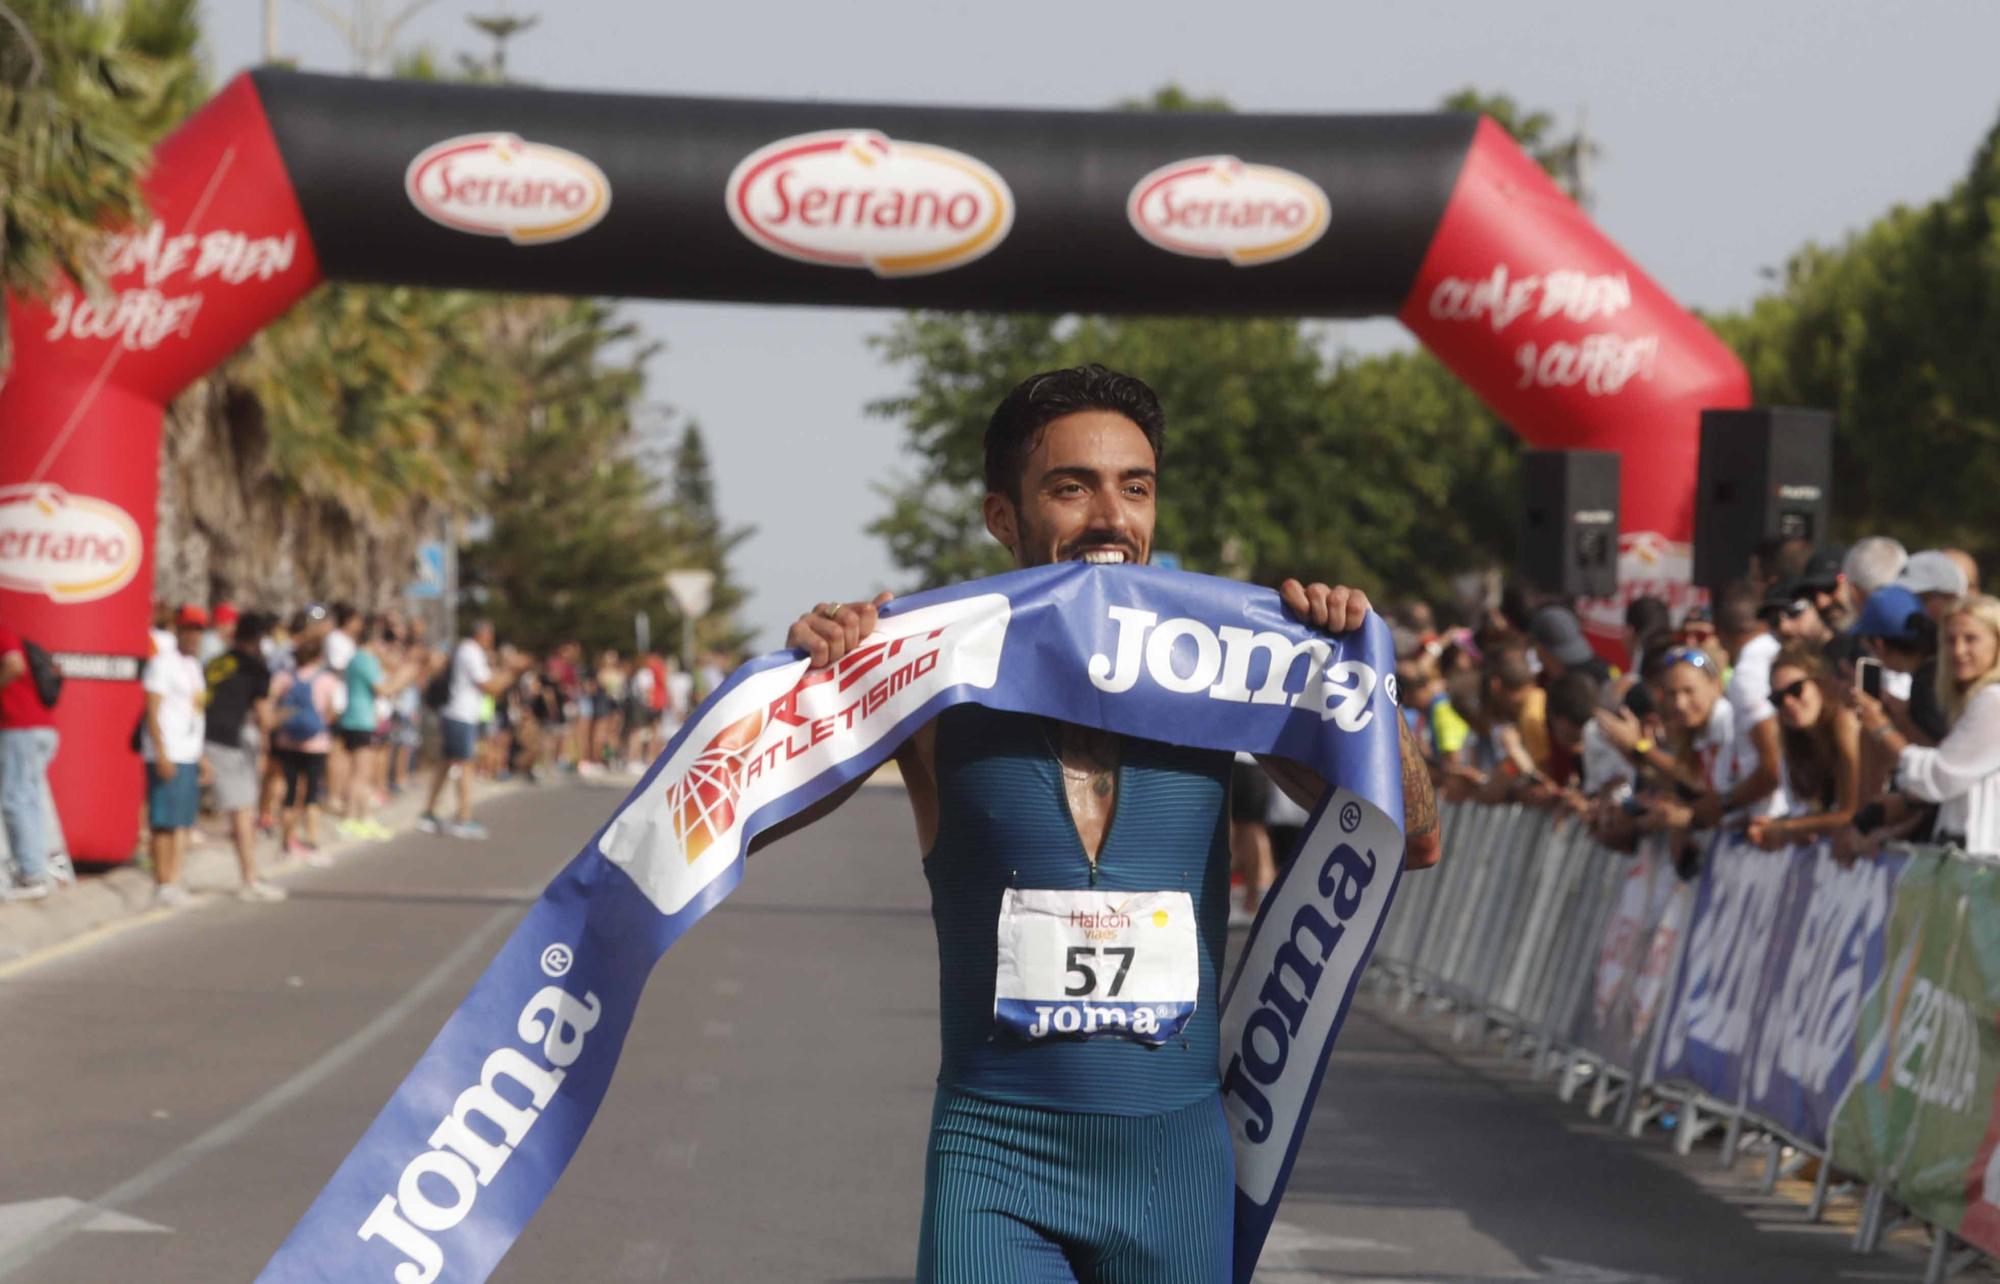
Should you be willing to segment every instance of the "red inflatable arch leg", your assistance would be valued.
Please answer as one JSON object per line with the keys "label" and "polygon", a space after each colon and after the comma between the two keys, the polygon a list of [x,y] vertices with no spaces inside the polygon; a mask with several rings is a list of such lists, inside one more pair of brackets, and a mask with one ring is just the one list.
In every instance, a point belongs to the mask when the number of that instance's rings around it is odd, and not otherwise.
{"label": "red inflatable arch leg", "polygon": [[160,427],[166,401],[290,306],[318,280],[318,268],[289,182],[251,81],[240,77],[160,147],[145,190],[156,218],[144,229],[111,241],[110,290],[96,301],[65,292],[45,306],[9,301],[14,363],[0,391],[0,613],[24,636],[62,656],[68,679],[55,712],[60,744],[50,781],[71,855],[85,861],[126,861],[134,850],[144,782],[129,742],[142,706],[137,670],[148,652]]}

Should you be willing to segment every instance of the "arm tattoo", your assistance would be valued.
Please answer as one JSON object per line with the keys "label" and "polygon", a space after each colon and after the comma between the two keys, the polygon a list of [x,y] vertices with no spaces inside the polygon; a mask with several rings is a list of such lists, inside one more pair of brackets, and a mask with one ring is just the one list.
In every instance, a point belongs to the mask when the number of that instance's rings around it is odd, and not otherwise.
{"label": "arm tattoo", "polygon": [[1405,817],[1405,834],[1407,839],[1420,839],[1435,833],[1439,823],[1434,790],[1428,766],[1408,725],[1398,716],[1399,738]]}

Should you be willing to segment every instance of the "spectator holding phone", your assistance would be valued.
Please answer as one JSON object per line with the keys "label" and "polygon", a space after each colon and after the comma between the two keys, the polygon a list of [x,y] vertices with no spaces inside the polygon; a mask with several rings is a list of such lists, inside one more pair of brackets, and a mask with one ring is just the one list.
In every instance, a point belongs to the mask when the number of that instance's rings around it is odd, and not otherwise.
{"label": "spectator holding phone", "polygon": [[1736,760],[1733,710],[1724,696],[1719,666],[1706,652],[1690,647],[1670,649],[1657,657],[1658,716],[1669,743],[1656,743],[1629,707],[1598,714],[1598,721],[1611,743],[1671,783],[1673,796],[1657,798],[1640,818],[1642,828],[1685,830],[1695,825],[1694,803],[1710,793],[1726,796],[1749,771]]}
{"label": "spectator holding phone", "polygon": [[1980,858],[2000,860],[2000,600],[1984,595],[1967,596],[1944,618],[1937,695],[1950,723],[1946,736],[1935,748],[1913,744],[1897,728],[1880,701],[1858,692],[1854,701],[1864,728],[1896,756],[1898,781],[1914,799],[1940,804],[1935,837]]}
{"label": "spectator holding phone", "polygon": [[1937,695],[1938,627],[1921,599],[1907,588],[1893,585],[1875,591],[1864,606],[1855,633],[1866,656],[1856,662],[1856,686],[1878,702],[1909,743],[1934,747],[1948,731],[1948,719]]}
{"label": "spectator holding phone", "polygon": [[1860,724],[1857,715],[1834,698],[1825,661],[1812,649],[1797,646],[1781,650],[1771,663],[1768,702],[1776,709],[1792,814],[1752,817],[1745,830],[1750,841],[1764,850],[1773,850],[1835,834],[1851,823],[1859,804],[1861,765]]}

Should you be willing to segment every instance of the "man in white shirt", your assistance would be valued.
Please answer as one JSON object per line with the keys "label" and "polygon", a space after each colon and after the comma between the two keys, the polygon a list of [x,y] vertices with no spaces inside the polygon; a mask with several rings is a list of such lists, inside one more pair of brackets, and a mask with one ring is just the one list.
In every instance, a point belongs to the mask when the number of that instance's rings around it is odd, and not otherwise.
{"label": "man in white shirt", "polygon": [[1697,825],[1708,829],[1724,821],[1785,814],[1786,806],[1782,787],[1782,755],[1776,711],[1769,698],[1772,661],[1782,647],[1759,616],[1760,593],[1746,581],[1725,586],[1715,602],[1714,619],[1717,639],[1730,655],[1732,671],[1724,693],[1731,710],[1731,743],[1723,752],[1728,757],[1711,778],[1717,792],[1698,801],[1693,808]]}
{"label": "man in white shirt", "polygon": [[[471,635],[459,641],[450,659],[448,696],[441,710],[444,750],[418,828],[424,832],[469,839],[485,839],[488,831],[472,819],[470,764],[477,748],[477,735],[482,716],[483,697],[500,695],[528,666],[527,658],[518,656],[496,672],[488,657],[495,634],[490,620],[477,620]],[[434,812],[448,778],[457,780],[457,810],[455,819],[441,822]]]}
{"label": "man in white shirt", "polygon": [[141,678],[146,701],[140,748],[146,765],[149,848],[155,876],[157,902],[170,906],[186,903],[189,894],[179,881],[189,833],[196,820],[205,731],[204,708],[206,682],[196,654],[209,619],[202,608],[187,604],[176,613],[174,641],[148,659]]}

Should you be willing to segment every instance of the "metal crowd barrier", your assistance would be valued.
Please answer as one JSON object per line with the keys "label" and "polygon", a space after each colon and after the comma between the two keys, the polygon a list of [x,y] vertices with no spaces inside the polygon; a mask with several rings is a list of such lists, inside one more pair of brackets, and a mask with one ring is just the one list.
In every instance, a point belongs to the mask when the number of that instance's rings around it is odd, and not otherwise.
{"label": "metal crowd barrier", "polygon": [[[1614,1039],[1587,1046],[1579,1037],[1611,947],[1605,936],[1638,857],[1602,847],[1580,820],[1510,804],[1443,803],[1439,809],[1445,858],[1436,871],[1404,877],[1371,961],[1370,986],[1404,1012],[1419,1008],[1451,1017],[1454,1042],[1505,1040],[1508,1055],[1526,1061],[1535,1080],[1560,1074],[1560,1099],[1570,1101],[1585,1081],[1592,1083],[1587,1111],[1594,1118],[1616,1105],[1616,1125],[1634,1137],[1669,1111],[1675,1113],[1675,1147],[1683,1155],[1718,1125],[1727,1128],[1720,1159],[1730,1167],[1747,1148],[1762,1148],[1764,1194],[1817,1158],[1820,1162],[1807,1219],[1818,1221],[1831,1194],[1854,1192],[1865,1200],[1853,1247],[1868,1253],[1897,1222],[1880,1187],[1833,1186],[1824,1148],[1748,1111],[1743,1100],[1719,1102],[1690,1084],[1654,1081],[1652,1073],[1688,942],[1686,931],[1656,982],[1664,987],[1636,1039],[1619,1050]],[[1956,1254],[1952,1235],[1936,1232],[1925,1284],[1936,1284],[1970,1264],[1977,1251]],[[1641,943],[1627,960],[1631,974],[1646,947]]]}
{"label": "metal crowd barrier", "polygon": [[[1571,1046],[1571,1034],[1590,987],[1600,940],[1630,858],[1600,847],[1582,824],[1516,805],[1492,806],[1447,803],[1441,806],[1442,839],[1449,856],[1435,872],[1405,878],[1374,958],[1374,965],[1405,1011],[1421,1002],[1457,1013],[1453,1034],[1459,1041],[1504,1030],[1521,1056],[1533,1059],[1537,1076],[1564,1068],[1578,1057],[1597,1063],[1603,1057]],[[1633,1067],[1606,1064],[1605,1071],[1630,1077]]]}

